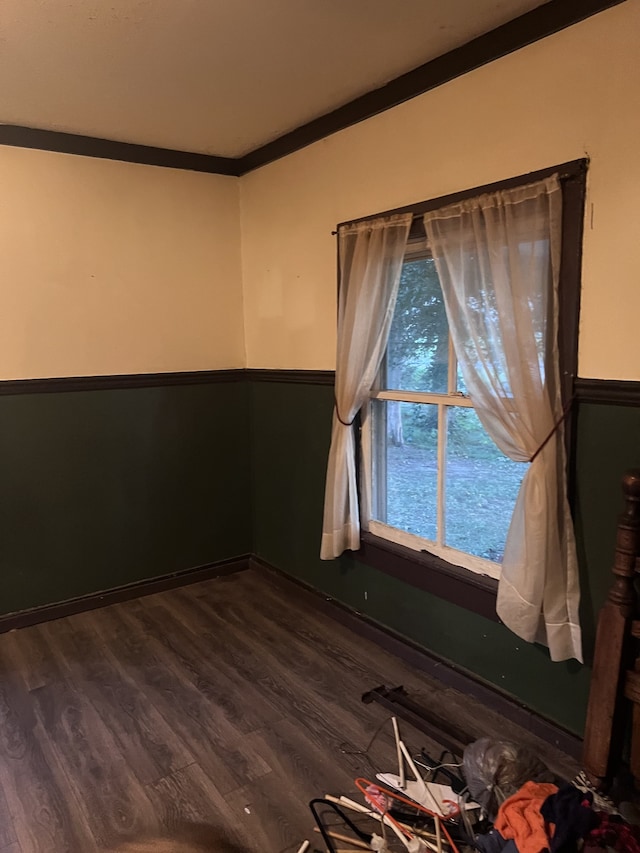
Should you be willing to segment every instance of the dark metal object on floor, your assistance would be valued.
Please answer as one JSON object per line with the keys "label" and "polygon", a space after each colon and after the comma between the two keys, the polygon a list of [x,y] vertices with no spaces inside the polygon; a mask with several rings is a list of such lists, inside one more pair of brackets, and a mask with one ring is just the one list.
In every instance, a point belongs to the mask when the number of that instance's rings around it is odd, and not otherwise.
{"label": "dark metal object on floor", "polygon": [[431,739],[457,756],[462,757],[465,748],[474,738],[457,728],[450,722],[425,709],[409,697],[403,686],[391,688],[382,685],[363,694],[362,701],[366,703],[377,702],[401,719],[407,722],[425,734]]}

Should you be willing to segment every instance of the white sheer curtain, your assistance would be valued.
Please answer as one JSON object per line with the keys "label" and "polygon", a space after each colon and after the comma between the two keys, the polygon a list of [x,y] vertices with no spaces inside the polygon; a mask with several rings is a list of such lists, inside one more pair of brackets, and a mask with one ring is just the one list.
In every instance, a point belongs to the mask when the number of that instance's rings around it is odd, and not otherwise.
{"label": "white sheer curtain", "polygon": [[340,278],[338,306],[338,329],[335,389],[336,406],[334,410],[331,442],[326,481],[321,559],[337,558],[345,549],[357,550],[360,545],[360,530],[353,421],[367,398],[376,377],[386,346],[396,300],[404,253],[412,219],[412,214],[398,214],[353,224],[338,230]]}
{"label": "white sheer curtain", "polygon": [[579,619],[579,586],[575,542],[566,493],[565,462],[557,339],[558,325],[558,281],[560,256],[562,195],[556,176],[533,184],[477,197],[425,214],[425,228],[441,282],[454,347],[471,400],[484,427],[500,449],[513,460],[532,463],[523,480],[508,533],[498,591],[497,613],[506,625],[523,639],[548,644],[552,660],[582,659]]}

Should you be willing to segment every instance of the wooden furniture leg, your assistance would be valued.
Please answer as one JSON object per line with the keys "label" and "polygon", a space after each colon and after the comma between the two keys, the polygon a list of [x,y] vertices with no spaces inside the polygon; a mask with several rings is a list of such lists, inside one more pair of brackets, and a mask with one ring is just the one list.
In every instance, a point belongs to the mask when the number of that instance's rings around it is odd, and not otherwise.
{"label": "wooden furniture leg", "polygon": [[[616,724],[621,708],[624,674],[630,664],[630,651],[631,621],[636,612],[636,597],[634,582],[637,557],[640,552],[640,469],[625,474],[622,486],[626,506],[618,524],[613,572],[614,578],[607,600],[600,612],[597,630],[593,671],[591,683],[583,748],[583,765],[590,782],[599,788],[604,786],[611,770],[612,757],[621,750],[622,727]],[[629,674],[628,691],[640,697],[640,669]],[[638,732],[633,741],[640,744],[640,717],[637,719]],[[640,752],[638,752],[636,768],[640,774]]]}
{"label": "wooden furniture leg", "polygon": [[[633,702],[632,725],[630,760],[630,768],[635,781],[636,788],[640,791],[640,657],[637,657],[635,662],[634,669],[628,672],[625,687],[625,697]],[[639,637],[638,633],[634,632],[634,636]]]}

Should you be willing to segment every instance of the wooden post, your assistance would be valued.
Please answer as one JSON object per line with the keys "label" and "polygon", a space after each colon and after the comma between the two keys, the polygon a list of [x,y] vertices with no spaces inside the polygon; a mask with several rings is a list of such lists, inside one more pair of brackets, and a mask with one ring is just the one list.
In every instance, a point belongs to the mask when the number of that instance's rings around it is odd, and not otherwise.
{"label": "wooden post", "polygon": [[[640,552],[640,470],[633,470],[624,476],[622,486],[625,502],[625,508],[618,522],[613,572],[614,578],[607,600],[600,612],[597,629],[594,662],[589,698],[583,750],[583,767],[592,784],[603,788],[610,773],[612,760],[620,756],[615,754],[621,747],[622,730],[616,724],[623,696],[623,681],[630,657],[631,620],[636,615],[636,597],[634,582],[637,559]],[[637,755],[640,769],[640,751]]]}

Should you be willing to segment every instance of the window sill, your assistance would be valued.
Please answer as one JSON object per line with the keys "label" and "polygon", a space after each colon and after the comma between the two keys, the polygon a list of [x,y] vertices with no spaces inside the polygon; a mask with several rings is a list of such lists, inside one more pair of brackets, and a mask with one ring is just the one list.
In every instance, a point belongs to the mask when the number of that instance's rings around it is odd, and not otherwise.
{"label": "window sill", "polygon": [[363,531],[361,538],[361,548],[353,557],[366,564],[412,586],[425,591],[495,622],[500,621],[496,613],[497,580],[451,564],[427,552],[418,552]]}

